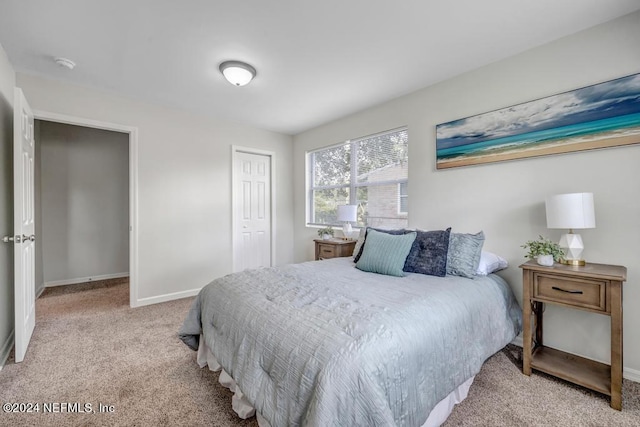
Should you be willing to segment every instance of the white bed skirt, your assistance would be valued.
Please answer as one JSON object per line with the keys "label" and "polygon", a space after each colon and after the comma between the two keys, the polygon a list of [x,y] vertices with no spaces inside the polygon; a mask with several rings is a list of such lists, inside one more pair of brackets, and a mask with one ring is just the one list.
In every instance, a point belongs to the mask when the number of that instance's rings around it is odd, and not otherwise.
{"label": "white bed skirt", "polygon": [[[241,419],[246,419],[256,415],[259,427],[270,427],[269,422],[260,415],[250,403],[231,376],[228,375],[222,368],[215,357],[205,343],[202,335],[200,335],[200,345],[197,354],[197,363],[201,368],[208,366],[211,371],[221,371],[219,378],[219,383],[234,393],[232,397],[232,408]],[[449,417],[455,405],[461,402],[467,397],[469,389],[475,377],[470,378],[438,403],[431,412],[428,418],[422,427],[438,427]]]}

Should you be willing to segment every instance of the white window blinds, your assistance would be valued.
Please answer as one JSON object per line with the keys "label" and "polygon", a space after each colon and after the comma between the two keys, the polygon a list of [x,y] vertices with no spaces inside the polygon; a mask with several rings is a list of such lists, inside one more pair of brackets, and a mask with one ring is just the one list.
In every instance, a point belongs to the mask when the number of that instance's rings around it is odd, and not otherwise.
{"label": "white window blinds", "polygon": [[358,226],[366,225],[375,227],[398,228],[407,226],[408,178],[408,133],[406,127],[373,135],[346,142],[342,144],[308,153],[308,224],[339,225],[336,219],[338,204],[354,204],[358,206]]}

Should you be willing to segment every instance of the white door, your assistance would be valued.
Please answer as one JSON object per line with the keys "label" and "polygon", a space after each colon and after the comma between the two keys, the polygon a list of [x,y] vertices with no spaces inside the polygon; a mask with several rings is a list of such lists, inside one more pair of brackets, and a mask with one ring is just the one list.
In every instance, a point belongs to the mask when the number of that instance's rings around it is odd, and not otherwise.
{"label": "white door", "polygon": [[35,267],[34,188],[34,116],[21,90],[16,87],[14,98],[14,247],[15,324],[15,362],[20,362],[24,359],[31,336],[35,327]]}
{"label": "white door", "polygon": [[234,171],[235,175],[234,202],[235,227],[234,234],[234,271],[241,271],[246,269],[267,266],[271,266],[271,156],[255,154],[237,151],[235,155]]}

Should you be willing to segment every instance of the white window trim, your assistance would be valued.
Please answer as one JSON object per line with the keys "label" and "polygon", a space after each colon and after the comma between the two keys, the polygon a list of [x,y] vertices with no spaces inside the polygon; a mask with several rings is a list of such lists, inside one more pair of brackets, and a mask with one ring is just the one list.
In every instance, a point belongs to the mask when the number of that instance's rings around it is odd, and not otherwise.
{"label": "white window trim", "polygon": [[403,197],[407,199],[408,199],[408,193],[404,195],[402,194],[401,189],[402,184],[408,184],[408,180],[402,182],[398,182],[397,185],[398,193],[397,191],[398,196],[397,211],[398,215],[408,215],[408,210],[406,211],[402,211],[401,208],[402,204],[401,203]]}

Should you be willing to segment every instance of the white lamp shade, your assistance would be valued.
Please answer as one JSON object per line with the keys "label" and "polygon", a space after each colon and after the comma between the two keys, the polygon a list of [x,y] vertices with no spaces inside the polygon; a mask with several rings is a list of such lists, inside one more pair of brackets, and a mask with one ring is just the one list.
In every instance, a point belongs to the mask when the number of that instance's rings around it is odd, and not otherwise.
{"label": "white lamp shade", "polygon": [[547,197],[546,202],[546,211],[547,227],[551,229],[587,229],[596,227],[594,205],[593,193],[570,193],[568,194],[561,194]]}
{"label": "white lamp shade", "polygon": [[248,64],[238,61],[228,61],[221,63],[219,69],[227,80],[234,85],[239,86],[243,86],[247,84],[255,77],[256,73],[255,68]]}
{"label": "white lamp shade", "polygon": [[355,222],[357,219],[357,205],[339,205],[337,208],[337,220],[340,221]]}

